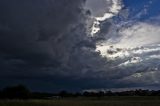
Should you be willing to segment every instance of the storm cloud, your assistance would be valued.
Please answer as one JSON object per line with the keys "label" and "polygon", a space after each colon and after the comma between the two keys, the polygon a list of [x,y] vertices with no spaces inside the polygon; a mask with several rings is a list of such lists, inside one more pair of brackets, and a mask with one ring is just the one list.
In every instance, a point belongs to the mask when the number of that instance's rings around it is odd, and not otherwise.
{"label": "storm cloud", "polygon": [[[157,74],[160,67],[159,63],[159,55],[157,55],[160,51],[158,43],[159,42],[157,34],[159,33],[159,27],[146,22],[138,22],[132,26],[129,26],[129,22],[119,21],[122,23],[116,23],[119,17],[127,19],[129,14],[127,9],[123,9],[123,2],[116,0],[101,0],[98,5],[96,0],[21,0],[0,0],[0,78],[0,82],[2,87],[7,85],[20,83],[25,84],[36,90],[46,90],[48,91],[66,89],[74,90],[78,89],[111,88],[135,87],[151,85],[152,80],[155,84],[159,84]],[[150,34],[154,35],[154,39],[143,43],[147,44],[156,43],[155,45],[149,45],[145,47],[137,47],[138,46],[142,46],[138,38],[139,35],[142,38],[151,39]],[[128,43],[133,39],[137,41],[136,47],[134,48],[124,48],[124,42]],[[145,33],[146,36],[142,36],[142,30],[146,31],[149,27],[151,33]],[[129,36],[127,32],[133,32],[131,37],[126,40],[126,36]],[[137,27],[141,29],[133,30]],[[122,25],[128,26],[130,27],[123,27]],[[103,5],[103,9],[99,8]],[[151,72],[153,76],[149,76]]]}
{"label": "storm cloud", "polygon": [[104,60],[98,53],[94,51],[95,47],[95,43],[87,34],[87,21],[89,17],[86,10],[83,8],[85,1],[83,0],[73,0],[69,1],[65,0],[18,0],[14,1],[10,0],[0,0],[0,15],[1,13],[0,22],[0,51],[1,55],[0,57],[1,79],[1,83],[5,85],[13,82],[17,83],[19,82],[24,83],[29,81],[29,83],[33,79],[37,80],[37,83],[42,81],[44,77],[44,79],[51,79],[47,82],[55,82],[56,79],[63,80],[66,76],[73,80],[83,78],[97,77],[96,74],[100,67],[104,66]]}

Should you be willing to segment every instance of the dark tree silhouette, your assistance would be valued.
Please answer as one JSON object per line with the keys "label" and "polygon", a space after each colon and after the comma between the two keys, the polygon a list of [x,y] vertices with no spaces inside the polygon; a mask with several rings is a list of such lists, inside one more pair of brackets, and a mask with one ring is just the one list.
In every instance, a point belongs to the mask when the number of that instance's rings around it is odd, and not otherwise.
{"label": "dark tree silhouette", "polygon": [[28,99],[29,98],[31,93],[30,94],[29,88],[28,90],[25,86],[21,85],[19,85],[17,86],[7,87],[2,90],[2,97],[6,99]]}

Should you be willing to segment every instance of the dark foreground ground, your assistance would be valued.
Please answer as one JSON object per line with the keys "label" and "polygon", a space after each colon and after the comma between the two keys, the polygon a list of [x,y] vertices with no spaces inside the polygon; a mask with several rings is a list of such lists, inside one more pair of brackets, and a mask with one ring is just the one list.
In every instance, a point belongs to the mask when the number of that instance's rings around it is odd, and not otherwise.
{"label": "dark foreground ground", "polygon": [[160,106],[160,97],[110,97],[94,98],[85,98],[79,97],[81,98],[68,98],[48,100],[1,100],[0,102],[0,106]]}

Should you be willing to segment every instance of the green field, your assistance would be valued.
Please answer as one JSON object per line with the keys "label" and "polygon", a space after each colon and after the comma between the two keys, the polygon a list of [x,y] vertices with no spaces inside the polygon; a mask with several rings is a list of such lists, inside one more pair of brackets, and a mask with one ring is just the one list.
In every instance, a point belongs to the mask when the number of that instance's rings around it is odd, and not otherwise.
{"label": "green field", "polygon": [[1,100],[0,102],[0,106],[160,106],[160,97],[104,97],[102,98],[69,98],[61,99],[45,100]]}

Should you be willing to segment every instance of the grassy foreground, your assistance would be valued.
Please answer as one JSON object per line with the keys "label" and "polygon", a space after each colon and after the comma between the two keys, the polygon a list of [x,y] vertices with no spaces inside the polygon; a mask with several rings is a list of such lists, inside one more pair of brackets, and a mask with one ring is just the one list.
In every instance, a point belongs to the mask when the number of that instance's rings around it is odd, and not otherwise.
{"label": "grassy foreground", "polygon": [[102,98],[72,98],[49,100],[24,100],[26,101],[22,100],[1,100],[0,102],[0,106],[160,106],[160,97],[104,97]]}

